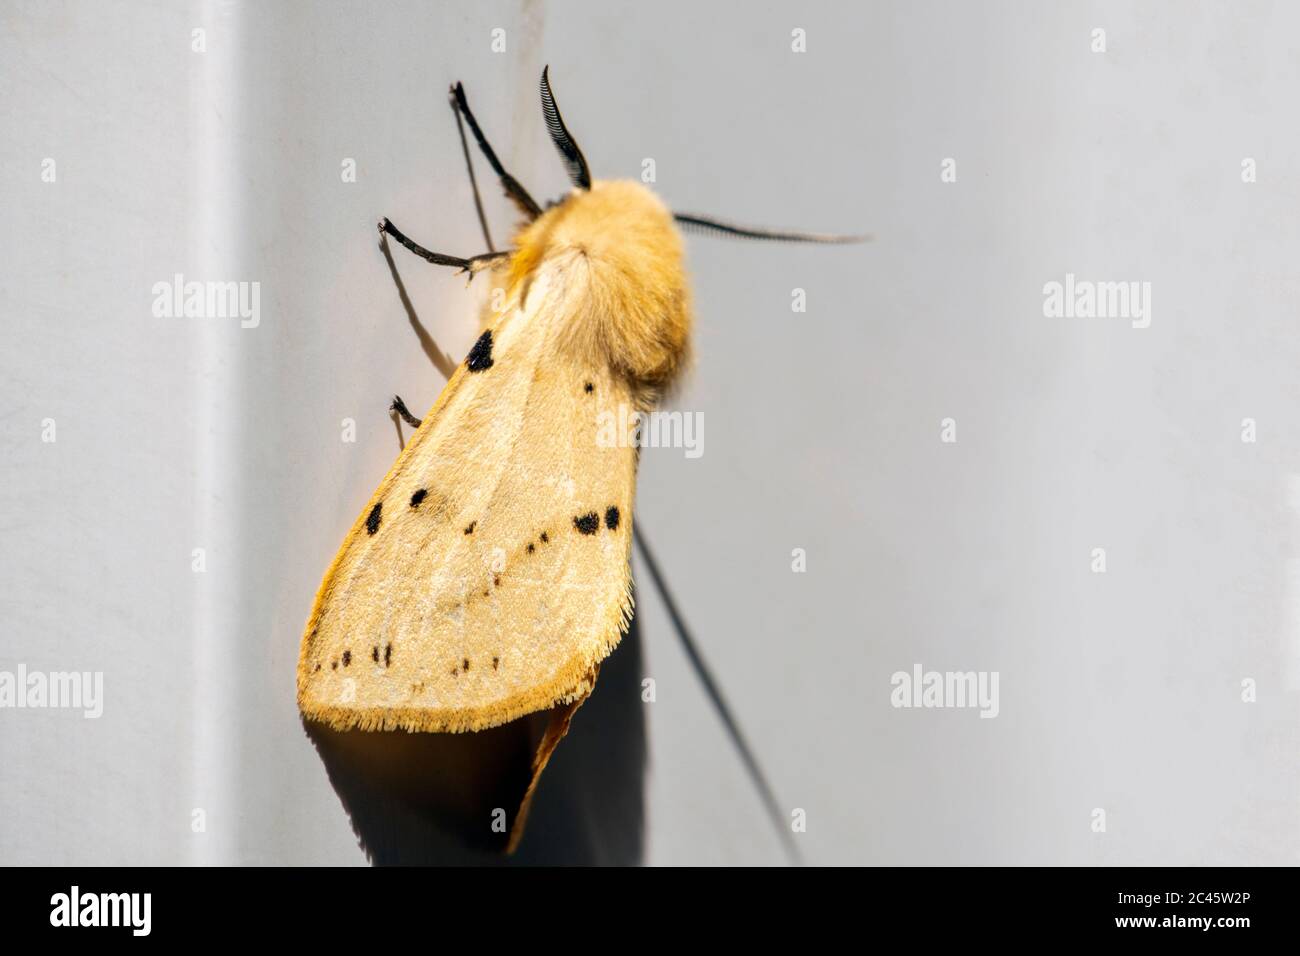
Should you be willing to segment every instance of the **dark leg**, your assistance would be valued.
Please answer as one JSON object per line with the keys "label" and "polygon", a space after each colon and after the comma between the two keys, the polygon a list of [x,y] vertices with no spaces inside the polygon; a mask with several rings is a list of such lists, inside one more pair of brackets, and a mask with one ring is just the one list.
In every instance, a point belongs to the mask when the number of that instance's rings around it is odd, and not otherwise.
{"label": "dark leg", "polygon": [[453,90],[450,100],[450,104],[457,123],[458,132],[470,182],[476,211],[487,247],[489,251],[495,251],[495,247],[491,236],[479,192],[462,120]]}
{"label": "dark leg", "polygon": [[390,406],[390,411],[396,412],[408,425],[414,429],[418,429],[422,423],[421,419],[415,417],[407,408],[400,396],[394,396],[393,400]]}
{"label": "dark leg", "polygon": [[464,118],[489,164],[498,176],[506,194],[520,209],[530,221],[540,215],[542,210],[523,187],[511,176],[506,172],[483,134],[468,105],[462,85],[458,82],[450,91],[450,97],[453,104]]}
{"label": "dark leg", "polygon": [[725,700],[717,683],[705,663],[668,589],[662,574],[641,531],[638,527],[634,533],[634,539],[647,569],[663,601],[666,610],[684,650],[693,668],[748,772],[791,861],[801,866],[802,859],[789,825],[789,818],[779,804],[755,756]]}
{"label": "dark leg", "polygon": [[379,220],[378,227],[380,233],[390,235],[414,254],[433,264],[455,267],[461,271],[469,273],[471,280],[476,273],[490,266],[496,261],[511,254],[507,251],[499,251],[482,254],[468,258],[463,258],[432,252],[409,239],[385,217]]}

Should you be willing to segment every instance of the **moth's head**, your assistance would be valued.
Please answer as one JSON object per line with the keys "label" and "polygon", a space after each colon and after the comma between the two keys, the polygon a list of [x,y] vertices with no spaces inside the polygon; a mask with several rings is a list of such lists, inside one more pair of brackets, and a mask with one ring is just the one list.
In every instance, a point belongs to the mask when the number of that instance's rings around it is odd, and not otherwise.
{"label": "moth's head", "polygon": [[696,231],[743,238],[829,243],[859,243],[869,237],[777,231],[743,227],[709,217],[671,211],[640,182],[593,180],[584,156],[560,115],[544,68],[540,85],[543,116],[574,187],[567,196],[538,214],[518,235],[508,283],[523,293],[539,268],[548,263],[562,268],[565,301],[570,308],[584,310],[583,321],[572,323],[579,346],[601,348],[615,367],[623,369],[633,380],[658,392],[670,384],[686,363],[691,317],[679,226]]}
{"label": "moth's head", "polygon": [[523,294],[528,284],[544,269],[556,280],[552,290],[560,307],[572,315],[566,325],[575,348],[600,350],[605,360],[626,374],[635,385],[656,393],[670,386],[687,361],[692,320],[682,240],[671,213],[656,195],[639,182],[628,180],[595,180],[586,188],[575,188],[565,199],[549,208],[518,234],[508,282]]}

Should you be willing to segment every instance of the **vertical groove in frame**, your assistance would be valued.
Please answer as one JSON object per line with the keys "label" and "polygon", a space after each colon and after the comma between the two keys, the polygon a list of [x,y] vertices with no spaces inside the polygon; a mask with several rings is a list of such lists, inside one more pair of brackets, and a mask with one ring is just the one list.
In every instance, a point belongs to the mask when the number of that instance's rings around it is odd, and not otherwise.
{"label": "vertical groove in frame", "polygon": [[710,671],[704,661],[682,617],[653,556],[638,522],[634,521],[634,538],[640,555],[648,570],[690,663],[740,756],[772,823],[776,829],[788,858],[793,865],[803,865],[802,856],[795,842],[784,815],[764,774]]}
{"label": "vertical groove in frame", "polygon": [[[241,813],[239,676],[235,664],[241,649],[230,636],[241,632],[232,608],[238,606],[238,583],[215,573],[194,574],[191,607],[191,755],[189,792],[177,802],[205,813],[206,830],[189,841],[189,859],[196,865],[228,865],[236,861],[240,836],[232,823]],[[244,226],[240,196],[231,194],[232,171],[241,168],[236,144],[246,142],[236,125],[243,114],[240,51],[245,50],[241,7],[212,0],[201,3],[201,23],[231,39],[192,59],[191,85],[190,146],[194,156],[189,200],[194,214],[186,270],[201,276],[241,276],[239,255]],[[197,322],[194,434],[199,436],[195,452],[194,539],[209,561],[217,554],[239,553],[239,523],[230,519],[230,478],[239,472],[241,376],[240,343],[215,322]],[[241,328],[234,335],[250,334]]]}

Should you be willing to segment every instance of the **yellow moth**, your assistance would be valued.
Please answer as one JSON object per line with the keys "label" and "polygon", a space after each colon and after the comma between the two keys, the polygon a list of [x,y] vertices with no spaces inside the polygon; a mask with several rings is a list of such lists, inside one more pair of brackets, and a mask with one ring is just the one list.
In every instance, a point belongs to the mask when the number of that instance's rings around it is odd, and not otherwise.
{"label": "yellow moth", "polygon": [[565,198],[543,210],[501,166],[456,84],[450,98],[525,221],[507,251],[495,251],[475,192],[488,252],[466,259],[427,251],[382,219],[379,230],[430,262],[486,276],[493,286],[479,338],[427,414],[417,421],[397,399],[393,406],[416,430],[348,533],[321,585],[303,635],[297,671],[298,704],[303,716],[340,731],[478,732],[542,711],[551,714],[532,761],[531,782],[511,823],[509,846],[517,844],[537,778],[630,622],[633,606],[629,560],[638,452],[635,435],[609,442],[597,424],[623,407],[648,412],[688,363],[692,317],[679,225],[739,236],[831,242],[857,238],[766,232],[672,212],[639,181],[594,181],[556,106],[545,70],[540,91],[545,119],[575,187]]}

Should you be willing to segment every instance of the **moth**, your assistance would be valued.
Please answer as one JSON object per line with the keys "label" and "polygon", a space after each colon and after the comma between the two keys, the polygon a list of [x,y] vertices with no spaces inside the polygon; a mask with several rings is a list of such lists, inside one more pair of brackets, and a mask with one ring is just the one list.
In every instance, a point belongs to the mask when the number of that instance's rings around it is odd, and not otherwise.
{"label": "moth", "polygon": [[[297,670],[297,701],[303,717],[342,730],[473,733],[543,711],[551,714],[532,761],[532,780],[510,825],[509,847],[517,845],[537,779],[576,711],[593,690],[602,660],[616,648],[633,615],[631,557],[638,442],[602,440],[597,421],[623,407],[647,413],[678,380],[689,361],[692,312],[680,227],[739,237],[849,243],[866,237],[758,230],[670,210],[644,184],[629,180],[593,180],[582,152],[563,121],[544,69],[539,86],[544,120],[574,188],[544,209],[505,171],[476,121],[459,82],[449,91],[488,251],[468,258],[430,252],[382,218],[379,231],[430,263],[486,277],[492,286],[479,337],[427,414],[417,420],[398,397],[391,406],[415,431],[351,528],[320,586],[303,635]],[[495,250],[477,191],[461,118],[523,220],[508,249]]]}

